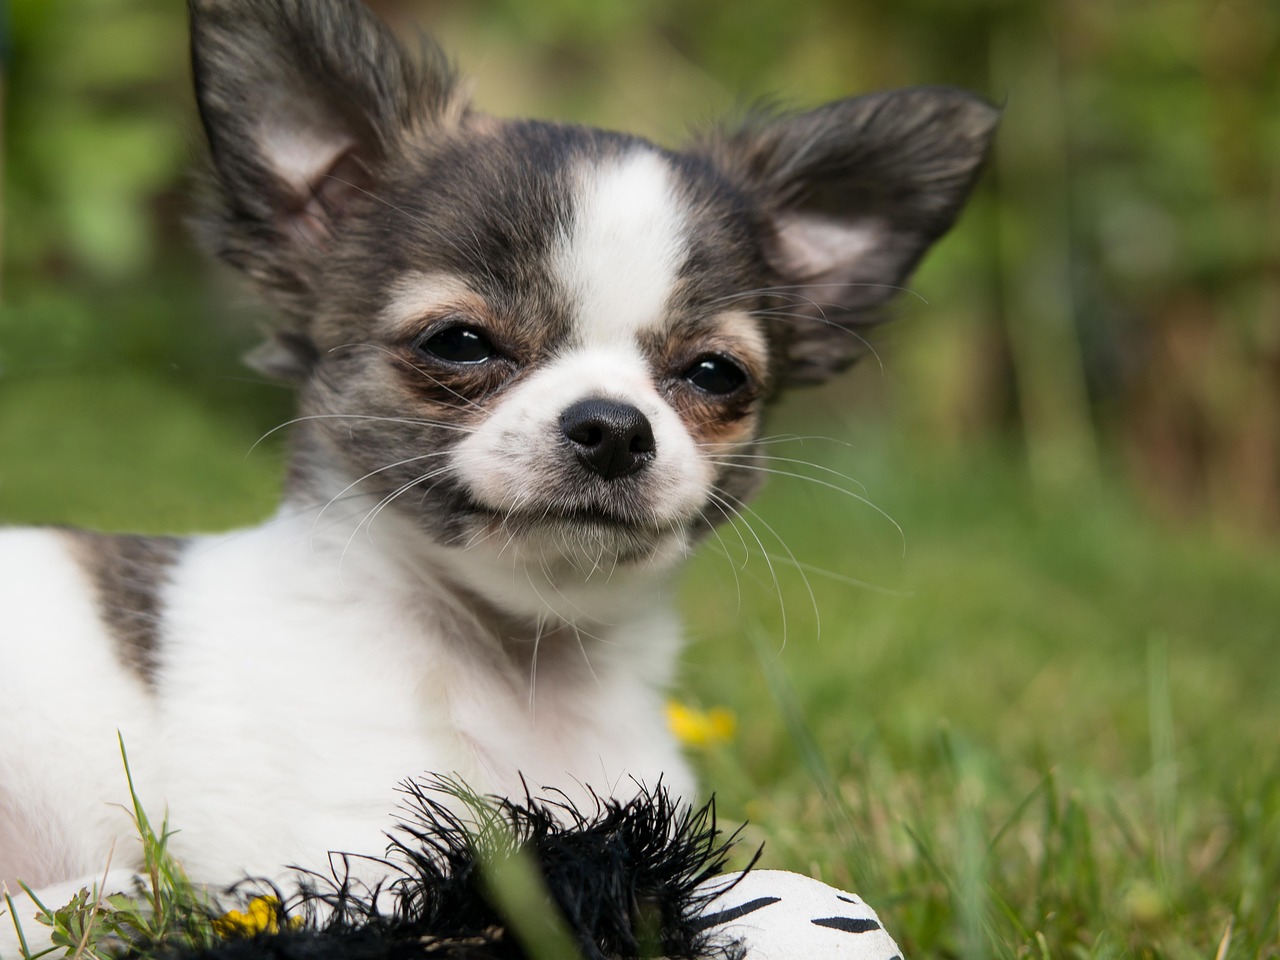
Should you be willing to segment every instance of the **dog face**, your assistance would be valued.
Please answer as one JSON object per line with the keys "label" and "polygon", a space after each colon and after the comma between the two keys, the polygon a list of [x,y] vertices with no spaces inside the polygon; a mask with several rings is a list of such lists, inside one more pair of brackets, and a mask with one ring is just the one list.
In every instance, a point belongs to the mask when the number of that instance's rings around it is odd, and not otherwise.
{"label": "dog face", "polygon": [[250,275],[283,316],[260,366],[300,382],[303,418],[293,485],[327,499],[354,489],[407,522],[438,548],[589,574],[602,566],[661,565],[748,498],[761,475],[752,462],[762,406],[784,386],[820,381],[853,361],[861,340],[855,328],[873,321],[931,243],[951,225],[981,164],[996,120],[994,109],[960,90],[918,89],[844,100],[807,113],[754,118],[674,152],[630,136],[550,123],[498,120],[472,111],[437,52],[409,58],[379,21],[353,0],[192,0],[193,62],[199,103],[211,149],[211,199],[203,230],[220,255]]}
{"label": "dog face", "polygon": [[[716,514],[746,496],[756,474],[720,465],[750,445],[772,376],[767,329],[738,295],[764,283],[764,265],[746,205],[705,162],[699,169],[637,140],[545,125],[511,124],[456,135],[457,141],[376,188],[400,224],[381,277],[369,277],[365,239],[335,238],[327,300],[337,305],[331,323],[311,328],[319,356],[305,389],[307,409],[348,471],[382,499],[401,500],[436,542],[483,553],[499,549],[542,562],[611,567],[676,554]],[[371,240],[388,213],[377,201],[364,228]]]}

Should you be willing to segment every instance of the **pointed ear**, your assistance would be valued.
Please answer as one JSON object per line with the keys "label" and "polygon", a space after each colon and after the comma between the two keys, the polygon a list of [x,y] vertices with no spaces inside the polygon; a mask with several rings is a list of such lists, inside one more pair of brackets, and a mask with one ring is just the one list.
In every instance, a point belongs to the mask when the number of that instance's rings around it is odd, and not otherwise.
{"label": "pointed ear", "polygon": [[768,232],[766,249],[781,289],[773,305],[788,318],[780,321],[781,338],[788,348],[782,383],[817,383],[853,362],[861,342],[852,328],[876,321],[881,309],[902,286],[928,247],[951,227],[973,185],[998,123],[998,111],[980,98],[959,89],[926,87],[880,93],[842,100],[802,114],[753,118],[736,130],[712,139],[702,147],[762,208]]}
{"label": "pointed ear", "polygon": [[306,316],[311,279],[346,210],[377,184],[380,169],[401,151],[408,137],[457,120],[465,108],[450,70],[434,47],[427,46],[420,61],[407,55],[384,24],[356,0],[189,0],[192,66],[197,102],[209,145],[210,204],[201,226],[218,254],[253,277],[289,318]]}

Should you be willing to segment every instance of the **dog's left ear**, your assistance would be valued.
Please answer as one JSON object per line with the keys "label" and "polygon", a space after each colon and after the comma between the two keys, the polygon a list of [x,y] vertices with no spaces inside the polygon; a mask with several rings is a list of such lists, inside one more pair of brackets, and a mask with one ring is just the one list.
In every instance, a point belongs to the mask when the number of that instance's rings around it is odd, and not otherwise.
{"label": "dog's left ear", "polygon": [[959,89],[924,87],[873,94],[835,102],[806,113],[752,119],[736,130],[705,140],[701,147],[756,203],[765,220],[766,249],[778,286],[771,305],[787,355],[779,371],[782,385],[820,382],[854,361],[862,341],[853,328],[876,320],[887,301],[897,294],[924,253],[953,224],[977,176],[998,122],[998,111],[982,99]]}
{"label": "dog's left ear", "polygon": [[274,340],[279,350],[263,364],[277,373],[304,372],[310,361],[308,329],[316,277],[325,269],[325,251],[348,210],[377,192],[380,171],[393,164],[408,142],[429,142],[466,111],[453,75],[438,50],[424,41],[422,55],[415,58],[402,49],[387,27],[357,0],[189,0],[192,67],[197,101],[210,148],[211,205],[200,225],[217,254],[248,274],[284,314],[285,327]]}

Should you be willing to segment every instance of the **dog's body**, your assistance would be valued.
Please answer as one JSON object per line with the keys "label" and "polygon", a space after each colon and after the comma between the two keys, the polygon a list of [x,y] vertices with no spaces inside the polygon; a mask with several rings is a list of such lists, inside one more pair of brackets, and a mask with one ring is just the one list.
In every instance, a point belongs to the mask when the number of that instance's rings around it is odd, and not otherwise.
{"label": "dog's body", "polygon": [[323,869],[328,850],[378,853],[401,779],[427,771],[457,774],[479,791],[520,792],[523,785],[608,793],[662,781],[687,796],[692,779],[662,721],[661,699],[680,645],[668,587],[675,562],[756,488],[760,408],[784,386],[819,381],[850,362],[866,323],[960,210],[996,122],[993,109],[959,90],[924,89],[845,100],[808,113],[755,120],[675,154],[626,135],[527,121],[501,121],[471,112],[434,56],[416,64],[355,0],[193,0],[192,19],[196,90],[211,148],[213,201],[203,226],[214,249],[256,281],[284,317],[259,365],[299,382],[301,406],[284,506],[264,527],[227,535],[167,541],[41,529],[0,532],[0,881],[87,884],[111,855],[126,874],[139,866],[116,735],[121,732],[143,803],[181,828],[171,846],[195,879],[216,885],[298,864]]}
{"label": "dog's body", "polygon": [[[22,531],[0,534],[0,575],[8,633],[28,642],[5,646],[3,796],[0,842],[5,877],[39,885],[101,872],[115,842],[114,864],[136,870],[139,850],[127,813],[128,793],[115,731],[122,735],[144,806],[180,827],[172,846],[193,876],[225,884],[245,875],[276,876],[287,863],[325,870],[327,850],[378,854],[392,820],[397,782],[430,771],[455,773],[476,789],[519,795],[522,773],[533,787],[550,783],[578,795],[587,783],[599,792],[633,789],[628,777],[688,792],[692,781],[663,728],[660,697],[675,655],[676,627],[648,584],[637,584],[619,625],[575,619],[573,627],[527,624],[462,598],[425,560],[398,553],[393,537],[347,540],[361,515],[317,534],[311,509],[242,533],[149,546],[68,532]],[[97,603],[137,600],[154,587],[154,639],[130,645]],[[130,564],[132,596],[105,597],[93,571],[104,558]]]}

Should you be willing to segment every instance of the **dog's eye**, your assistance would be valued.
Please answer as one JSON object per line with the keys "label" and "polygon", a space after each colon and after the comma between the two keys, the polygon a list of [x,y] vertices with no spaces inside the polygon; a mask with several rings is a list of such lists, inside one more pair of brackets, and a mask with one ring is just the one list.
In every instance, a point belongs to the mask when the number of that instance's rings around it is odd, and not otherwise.
{"label": "dog's eye", "polygon": [[707,355],[696,360],[682,375],[685,380],[704,392],[715,395],[725,395],[733,393],[746,383],[747,375],[739,365],[728,358],[718,355]]}
{"label": "dog's eye", "polygon": [[490,340],[477,328],[464,324],[456,324],[441,329],[419,341],[416,347],[422,352],[436,359],[452,363],[471,364],[481,363],[492,358],[497,352]]}

